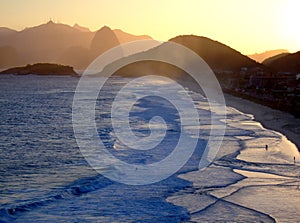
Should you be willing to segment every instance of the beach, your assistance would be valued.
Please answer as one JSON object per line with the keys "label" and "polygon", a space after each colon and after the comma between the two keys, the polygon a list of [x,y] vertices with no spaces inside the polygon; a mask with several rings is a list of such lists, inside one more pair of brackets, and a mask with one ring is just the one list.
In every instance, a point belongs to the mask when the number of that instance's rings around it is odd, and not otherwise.
{"label": "beach", "polygon": [[[0,165],[1,178],[0,221],[5,222],[50,222],[135,222],[264,222],[296,222],[300,211],[299,200],[299,180],[300,170],[298,162],[300,158],[297,147],[282,134],[256,118],[259,113],[261,118],[275,119],[277,112],[245,100],[225,95],[227,102],[227,118],[219,117],[216,123],[211,124],[210,108],[205,98],[194,91],[189,92],[193,99],[201,121],[200,126],[194,126],[193,122],[185,126],[186,132],[193,133],[198,127],[201,132],[195,151],[186,164],[178,171],[168,178],[152,184],[140,186],[122,184],[105,177],[93,169],[82,155],[75,139],[72,121],[72,103],[78,80],[74,77],[40,76],[32,75],[26,76],[5,75],[1,77],[1,105],[2,130],[0,134],[0,149],[2,157]],[[167,134],[159,145],[151,150],[139,151],[128,148],[118,139],[112,130],[109,104],[114,101],[115,94],[130,78],[114,77],[105,88],[99,100],[99,106],[96,111],[99,137],[115,157],[126,162],[143,166],[161,160],[169,155],[173,149],[181,132],[179,116],[176,107],[164,100],[146,96],[136,104],[131,112],[132,131],[141,136],[147,136],[149,132],[148,128],[149,118],[158,115],[167,123]],[[198,169],[203,150],[206,146],[211,128],[217,129],[226,124],[226,130],[222,144],[212,164],[204,169]],[[166,97],[174,96],[173,83],[166,82],[157,87],[157,79],[152,79],[147,86],[154,92],[161,92],[161,85],[166,89]],[[135,84],[129,92],[124,92],[125,102],[132,98],[133,93],[137,95],[142,93]],[[103,171],[113,171],[117,176],[119,167],[115,164],[114,168],[103,168]],[[285,126],[296,122],[281,118]],[[160,176],[160,171],[153,171],[153,177]],[[90,78],[90,84],[95,84],[95,78]],[[153,127],[161,129],[160,125],[152,123]],[[297,161],[295,166],[293,159],[294,155]],[[188,148],[188,144],[184,144],[184,148]],[[247,108],[244,114],[242,108]],[[268,150],[264,149],[268,143]]]}
{"label": "beach", "polygon": [[[186,208],[189,212],[191,222],[198,222],[297,222],[298,214],[300,210],[299,201],[300,197],[299,190],[299,181],[300,171],[298,161],[300,157],[297,147],[289,140],[296,129],[285,129],[291,123],[296,125],[297,120],[288,114],[265,107],[246,100],[225,94],[227,105],[227,130],[218,154],[213,164],[203,170],[193,171],[177,176],[193,183],[192,188],[185,189],[167,198],[169,202]],[[289,134],[283,133],[282,128]],[[268,145],[267,150],[264,145]]]}
{"label": "beach", "polygon": [[244,113],[253,115],[255,120],[261,123],[265,128],[269,129],[274,130],[283,134],[292,142],[296,145],[300,152],[300,119],[295,118],[294,116],[286,112],[281,111],[273,109],[263,105],[241,98],[236,97],[228,94],[224,94],[227,106],[233,107]]}

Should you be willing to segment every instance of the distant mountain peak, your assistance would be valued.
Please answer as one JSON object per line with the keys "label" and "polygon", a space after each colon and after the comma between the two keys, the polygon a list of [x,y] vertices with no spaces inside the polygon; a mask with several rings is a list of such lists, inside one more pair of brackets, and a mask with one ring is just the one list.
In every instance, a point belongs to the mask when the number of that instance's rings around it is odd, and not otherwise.
{"label": "distant mountain peak", "polygon": [[90,29],[86,27],[80,26],[80,25],[76,23],[73,25],[73,29],[74,28],[81,31],[86,32],[90,32]]}
{"label": "distant mountain peak", "polygon": [[120,29],[114,29],[113,31],[117,37],[120,43],[124,43],[133,41],[140,40],[153,39],[150,36],[146,35],[136,35],[130,34],[125,32]]}
{"label": "distant mountain peak", "polygon": [[54,23],[51,19],[46,23],[49,24],[54,24]]}
{"label": "distant mountain peak", "polygon": [[0,27],[0,37],[11,35],[17,33],[17,31],[9,28],[4,27]]}
{"label": "distant mountain peak", "polygon": [[295,53],[285,53],[276,57],[270,58],[270,59],[265,61],[265,65],[266,65],[271,68],[275,71],[279,72],[298,73],[300,73],[300,51],[299,51]]}
{"label": "distant mountain peak", "polygon": [[101,31],[105,30],[109,30],[112,31],[110,27],[106,25],[103,26],[103,27],[98,30],[99,31],[103,30]]}
{"label": "distant mountain peak", "polygon": [[224,44],[206,37],[201,36],[189,35],[180,35],[169,40],[169,41],[177,43],[189,48],[199,55],[203,59],[204,59],[211,68],[216,71],[240,71],[242,67],[252,68],[255,67],[261,67],[262,65],[258,63],[244,55],[232,48]]}
{"label": "distant mountain peak", "polygon": [[289,51],[284,49],[276,49],[274,50],[269,50],[261,53],[257,53],[250,55],[247,56],[251,58],[251,59],[256,60],[256,61],[261,63],[262,62],[267,59],[283,53],[289,53]]}
{"label": "distant mountain peak", "polygon": [[52,19],[50,19],[41,24],[26,28],[20,31],[13,30],[5,27],[0,27],[0,68],[4,68],[41,62],[49,62],[60,63],[73,66],[77,68],[84,68],[97,56],[109,49],[123,43],[144,39],[151,39],[151,36],[141,35],[133,35],[120,30],[112,30],[109,26],[105,25],[98,30],[93,32],[77,23],[73,25],[59,23]]}
{"label": "distant mountain peak", "polygon": [[91,43],[91,47],[90,48],[94,56],[97,56],[101,54],[107,50],[116,46],[120,44],[117,37],[113,31],[107,26],[104,26],[96,32],[94,37]]}
{"label": "distant mountain peak", "polygon": [[49,30],[60,28],[65,28],[72,29],[72,27],[66,24],[61,23],[57,23],[51,20],[48,21],[48,22],[35,26],[31,27],[27,27],[22,31],[28,30],[26,31],[30,30],[34,30],[38,29]]}

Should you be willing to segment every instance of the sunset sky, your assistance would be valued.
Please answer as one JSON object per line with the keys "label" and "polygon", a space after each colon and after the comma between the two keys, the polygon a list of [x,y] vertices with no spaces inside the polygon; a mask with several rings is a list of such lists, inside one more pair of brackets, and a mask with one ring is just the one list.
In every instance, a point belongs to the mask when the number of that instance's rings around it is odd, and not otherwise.
{"label": "sunset sky", "polygon": [[35,26],[47,22],[50,18],[54,21],[71,25],[77,23],[94,31],[106,25],[114,29],[120,29],[133,34],[147,34],[158,40],[167,40],[181,34],[193,34],[208,37],[226,44],[245,54],[249,54],[274,49],[287,49],[292,52],[300,51],[300,1],[296,0],[182,0],[86,0],[25,0],[0,0],[0,26],[21,30],[27,27]]}

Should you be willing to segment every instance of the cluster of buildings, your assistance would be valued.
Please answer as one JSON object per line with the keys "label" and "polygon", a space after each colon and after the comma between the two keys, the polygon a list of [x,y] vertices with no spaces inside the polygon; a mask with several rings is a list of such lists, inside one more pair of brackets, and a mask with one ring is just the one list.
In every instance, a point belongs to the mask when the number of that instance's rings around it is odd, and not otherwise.
{"label": "cluster of buildings", "polygon": [[249,69],[244,67],[238,72],[217,72],[216,74],[219,80],[224,91],[233,94],[253,100],[259,103],[264,104],[277,109],[289,112],[295,116],[300,118],[300,73],[284,72],[279,72],[275,73],[258,67]]}

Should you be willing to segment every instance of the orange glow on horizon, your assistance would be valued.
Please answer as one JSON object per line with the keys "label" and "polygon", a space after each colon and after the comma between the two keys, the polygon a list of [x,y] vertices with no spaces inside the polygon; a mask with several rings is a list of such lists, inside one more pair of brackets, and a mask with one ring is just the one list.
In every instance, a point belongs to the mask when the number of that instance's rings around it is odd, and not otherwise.
{"label": "orange glow on horizon", "polygon": [[157,0],[132,0],[128,1],[114,0],[110,1],[98,0],[75,1],[71,0],[47,0],[41,1],[29,0],[25,1],[11,0],[2,0],[0,12],[0,26],[8,27],[19,30],[46,22],[51,18],[56,22],[72,25],[76,23],[89,28],[94,31],[106,25],[114,29],[121,29],[126,32],[138,35],[144,34],[149,35],[158,40],[167,40],[178,35],[192,34],[201,36],[205,36],[223,43],[245,54],[249,54],[274,49],[286,49],[292,52],[300,51],[300,33],[297,22],[300,21],[300,17],[298,13],[299,5],[298,0],[266,0],[262,1],[258,0],[247,1],[231,0],[226,1],[220,0],[190,0],[186,1],[176,0],[167,0],[163,1]]}

